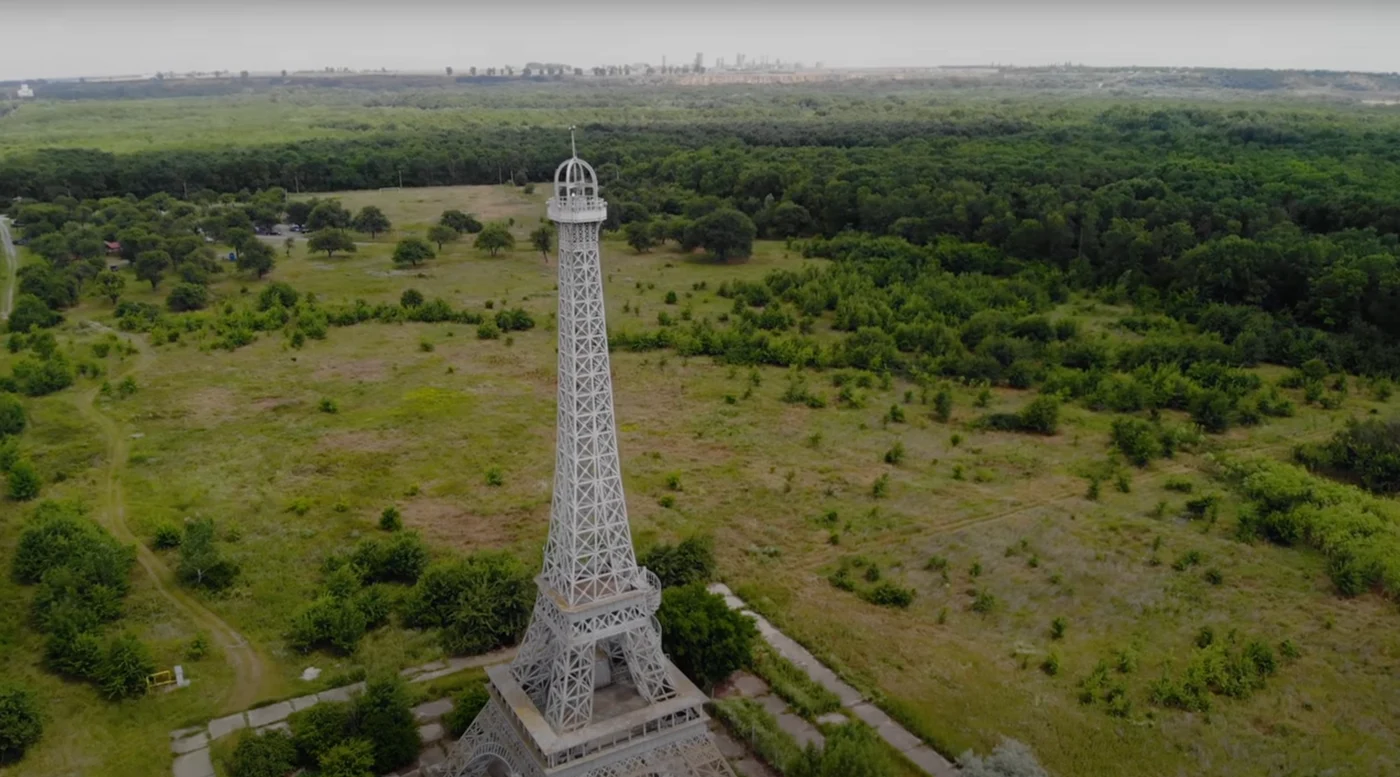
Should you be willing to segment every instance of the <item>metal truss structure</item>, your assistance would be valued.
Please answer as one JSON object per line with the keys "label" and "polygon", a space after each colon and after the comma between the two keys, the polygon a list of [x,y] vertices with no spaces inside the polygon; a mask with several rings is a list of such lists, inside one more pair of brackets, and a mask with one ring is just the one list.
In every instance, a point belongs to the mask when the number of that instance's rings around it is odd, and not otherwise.
{"label": "metal truss structure", "polygon": [[[599,231],[608,214],[592,167],[575,155],[557,168],[548,214],[558,227],[558,395],[556,464],[550,526],[532,619],[510,670],[490,671],[492,699],[459,742],[440,772],[455,777],[491,775],[594,777],[732,777],[732,772],[710,739],[701,707],[705,697],[664,657],[656,614],[660,601],[660,580],[636,563],[621,480],[600,262]],[[613,684],[643,704],[598,720],[594,710],[599,689]]]}

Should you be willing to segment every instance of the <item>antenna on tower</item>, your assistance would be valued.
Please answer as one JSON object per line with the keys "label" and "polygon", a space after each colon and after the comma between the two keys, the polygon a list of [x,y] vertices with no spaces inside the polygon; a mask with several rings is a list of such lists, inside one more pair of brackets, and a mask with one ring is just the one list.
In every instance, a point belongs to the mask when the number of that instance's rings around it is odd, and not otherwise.
{"label": "antenna on tower", "polygon": [[572,124],[569,128],[571,139],[571,150],[573,158],[577,159],[576,143],[575,138],[575,132],[576,126]]}

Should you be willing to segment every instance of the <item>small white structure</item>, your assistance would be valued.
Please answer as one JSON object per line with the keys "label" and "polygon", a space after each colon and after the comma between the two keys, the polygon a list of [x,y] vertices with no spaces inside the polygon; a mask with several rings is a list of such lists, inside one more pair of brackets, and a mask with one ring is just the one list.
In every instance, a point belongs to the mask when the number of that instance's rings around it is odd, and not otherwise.
{"label": "small white structure", "polygon": [[17,97],[22,98],[34,98],[34,93],[28,84],[22,84],[17,91]]}

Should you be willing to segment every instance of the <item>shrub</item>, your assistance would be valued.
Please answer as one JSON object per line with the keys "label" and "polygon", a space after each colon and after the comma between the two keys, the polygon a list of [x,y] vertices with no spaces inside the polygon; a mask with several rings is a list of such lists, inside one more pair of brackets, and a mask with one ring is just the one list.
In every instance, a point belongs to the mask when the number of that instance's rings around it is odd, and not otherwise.
{"label": "shrub", "polygon": [[1052,620],[1050,634],[1052,640],[1059,640],[1063,639],[1067,626],[1067,620],[1063,617],[1058,616]]}
{"label": "shrub", "polygon": [[893,465],[898,465],[903,462],[905,455],[905,449],[901,441],[896,441],[890,449],[886,451],[883,458],[886,463]]}
{"label": "shrub", "polygon": [[890,482],[890,478],[888,474],[882,474],[872,483],[871,494],[872,498],[879,499],[887,497],[889,493]]}
{"label": "shrub", "polygon": [[520,308],[498,311],[494,319],[497,326],[503,332],[528,330],[535,326],[535,322],[528,312]]}
{"label": "shrub", "polygon": [[36,694],[26,688],[0,681],[0,765],[16,762],[22,758],[27,750],[41,738],[43,731],[43,723]]}
{"label": "shrub", "polygon": [[1004,739],[996,746],[991,754],[985,757],[978,756],[971,751],[967,751],[957,759],[961,777],[1049,777],[1048,773],[1038,762],[1030,748],[1023,743],[1013,739]]}
{"label": "shrub", "polygon": [[26,426],[26,416],[23,405],[15,395],[10,393],[0,393],[0,437],[16,435],[22,433]]}
{"label": "shrub", "polygon": [[322,702],[309,708],[295,713],[288,719],[298,763],[313,768],[319,764],[321,757],[344,739],[351,730],[352,708],[350,702]]}
{"label": "shrub", "polygon": [[144,695],[147,689],[146,678],[155,671],[155,665],[146,646],[132,634],[122,634],[110,642],[97,672],[96,679],[103,694],[109,699],[120,699]]}
{"label": "shrub", "polygon": [[934,400],[934,410],[933,414],[936,419],[941,422],[946,423],[950,420],[953,407],[953,402],[951,394],[946,388],[942,388],[936,394]]}
{"label": "shrub", "polygon": [[1303,445],[1294,450],[1295,459],[1309,467],[1332,471],[1357,482],[1370,491],[1383,494],[1400,492],[1400,420],[1371,420],[1359,421],[1352,419],[1344,430],[1337,432],[1328,442],[1318,445]]}
{"label": "shrub", "polygon": [[485,480],[487,485],[493,487],[499,487],[503,485],[503,475],[501,471],[498,467],[491,467],[486,471]]}
{"label": "shrub", "polygon": [[1166,479],[1164,483],[1164,488],[1168,490],[1183,493],[1191,493],[1194,488],[1194,484],[1188,479],[1183,477],[1171,476]]}
{"label": "shrub", "polygon": [[391,505],[382,511],[378,524],[379,528],[384,531],[395,532],[401,530],[403,525],[400,512],[396,507]]}
{"label": "shrub", "polygon": [[1059,673],[1060,667],[1060,660],[1058,654],[1052,650],[1043,661],[1040,666],[1041,670],[1046,674],[1050,676],[1055,676]]}
{"label": "shrub", "polygon": [[1124,418],[1113,421],[1111,437],[1113,443],[1133,465],[1141,467],[1145,466],[1153,459],[1162,455],[1162,446],[1156,430],[1148,421],[1132,418]]}
{"label": "shrub", "polygon": [[453,698],[453,708],[443,717],[443,723],[450,737],[454,740],[460,738],[481,711],[489,702],[490,696],[485,683],[472,683],[457,693]]}
{"label": "shrub", "polygon": [[392,582],[415,583],[428,564],[428,552],[419,535],[412,531],[396,533],[386,540],[364,539],[357,545],[351,556],[351,563],[360,570],[366,582]]}
{"label": "shrub", "polygon": [[338,411],[338,406],[334,399],[326,397],[319,399],[318,408],[321,412],[329,414],[336,414]]}
{"label": "shrub", "polygon": [[788,772],[795,777],[892,777],[895,773],[884,744],[878,740],[872,730],[863,726],[843,725],[830,732],[822,749],[818,751],[814,746],[809,746],[803,754],[801,762]]}
{"label": "shrub", "polygon": [[903,588],[888,581],[884,581],[879,583],[863,595],[864,600],[880,606],[894,607],[902,609],[907,608],[912,602],[915,596],[915,591],[910,588]]}
{"label": "shrub", "polygon": [[762,760],[775,768],[779,773],[796,775],[804,766],[805,755],[792,737],[781,729],[773,715],[758,702],[749,698],[735,697],[714,702],[715,716],[734,734],[748,744],[750,749]]}
{"label": "shrub", "polygon": [[307,652],[320,647],[326,647],[342,654],[350,654],[368,627],[368,620],[364,612],[351,600],[329,596],[322,596],[301,608],[294,616],[287,637],[289,645],[298,651]]}
{"label": "shrub", "polygon": [[988,614],[995,610],[998,604],[997,598],[987,590],[983,589],[978,589],[974,594],[974,599],[971,605],[972,610],[980,614]]}
{"label": "shrub", "polygon": [[360,736],[366,738],[372,746],[374,774],[390,772],[415,760],[422,745],[411,708],[410,698],[405,681],[396,674],[389,674],[368,679],[364,692],[352,701],[352,715]]}
{"label": "shrub", "polygon": [[500,329],[494,321],[488,319],[479,324],[476,331],[478,339],[487,340],[491,340],[498,339],[500,335]]}
{"label": "shrub", "polygon": [[666,589],[657,616],[662,628],[663,644],[671,658],[684,673],[702,687],[708,689],[740,667],[749,663],[757,630],[751,619],[729,608],[721,597],[708,592],[700,582],[684,586]]}
{"label": "shrub", "polygon": [[178,527],[168,523],[164,523],[157,528],[153,537],[152,546],[156,549],[165,549],[174,548],[180,546],[182,539],[182,535]]}
{"label": "shrub", "polygon": [[7,495],[11,500],[20,502],[31,501],[39,496],[41,485],[41,479],[33,464],[26,459],[19,459],[10,468],[8,472],[8,488]]}
{"label": "shrub", "polygon": [[284,731],[270,730],[259,733],[244,730],[240,735],[229,762],[230,777],[284,777],[295,768],[297,752],[291,736]]}
{"label": "shrub", "polygon": [[404,619],[407,626],[422,628],[440,628],[444,649],[454,655],[482,653],[514,642],[523,634],[534,602],[535,589],[531,573],[513,555],[497,552],[480,552],[464,559],[435,563],[425,570],[405,601]]}
{"label": "shrub", "polygon": [[338,744],[324,753],[319,760],[319,774],[323,777],[374,777],[376,760],[373,743],[364,738],[352,738]]}
{"label": "shrub", "polygon": [[717,567],[714,555],[713,538],[708,536],[692,536],[675,545],[662,543],[654,546],[639,558],[639,563],[657,575],[665,588],[687,585],[696,582],[707,583],[713,579]]}

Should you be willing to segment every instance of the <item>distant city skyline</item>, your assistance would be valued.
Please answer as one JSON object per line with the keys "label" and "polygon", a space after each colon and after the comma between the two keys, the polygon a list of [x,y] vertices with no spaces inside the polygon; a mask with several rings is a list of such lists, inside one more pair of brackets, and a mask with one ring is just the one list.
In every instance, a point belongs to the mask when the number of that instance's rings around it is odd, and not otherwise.
{"label": "distant city skyline", "polygon": [[237,4],[177,4],[170,0],[148,0],[137,7],[69,0],[19,6],[0,0],[6,42],[0,53],[0,79],[13,80],[224,70],[270,72],[346,67],[351,69],[436,70],[556,61],[578,67],[639,62],[687,64],[703,51],[707,67],[720,57],[732,63],[736,55],[838,67],[880,67],[994,64],[1024,66],[1070,63],[1101,67],[1151,66],[1400,71],[1400,47],[1394,46],[1394,31],[1400,27],[1400,4],[1346,0],[1329,6],[1250,3],[1085,2],[1029,4],[1014,2],[899,4],[878,0],[855,7],[777,2],[741,4],[726,0],[700,6],[606,2],[583,6],[545,2],[477,7],[418,0],[389,4],[329,4],[320,0],[250,0]]}

